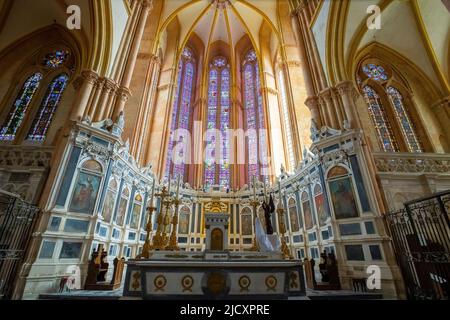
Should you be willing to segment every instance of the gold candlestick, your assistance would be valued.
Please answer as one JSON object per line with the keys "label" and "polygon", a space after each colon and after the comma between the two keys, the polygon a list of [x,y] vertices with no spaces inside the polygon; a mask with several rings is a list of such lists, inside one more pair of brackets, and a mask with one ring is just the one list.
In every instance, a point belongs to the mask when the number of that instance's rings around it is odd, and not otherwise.
{"label": "gold candlestick", "polygon": [[164,216],[163,212],[164,208],[164,203],[169,194],[165,186],[161,189],[161,193],[156,194],[156,196],[161,198],[161,206],[158,217],[157,218],[157,225],[158,223],[157,231],[153,238],[153,242],[152,249],[159,250],[160,250],[164,247],[163,245],[163,241],[162,234],[164,225],[163,224],[164,220]]}
{"label": "gold candlestick", "polygon": [[279,229],[281,236],[281,251],[284,259],[288,259],[292,260],[294,258],[293,257],[286,243],[285,239],[285,235],[286,229],[284,221],[284,210],[283,208],[279,208],[277,209],[279,224]]}
{"label": "gold candlestick", "polygon": [[165,250],[177,251],[181,250],[180,249],[178,245],[177,236],[178,215],[178,211],[179,205],[181,202],[178,198],[173,200],[173,204],[175,205],[175,210],[172,219],[172,231],[170,237],[169,243],[166,247]]}
{"label": "gold candlestick", "polygon": [[250,251],[259,251],[259,248],[257,243],[256,234],[256,223],[257,213],[257,209],[256,209],[260,202],[255,199],[250,202],[250,203],[253,208],[254,216],[254,227],[255,229],[253,243],[252,248],[251,246]]}
{"label": "gold candlestick", "polygon": [[168,196],[167,200],[164,201],[164,205],[166,209],[166,211],[163,220],[163,232],[162,236],[161,249],[165,248],[167,246],[168,242],[168,237],[167,232],[168,234],[168,228],[170,224],[170,211],[171,205],[173,201],[170,196],[169,198]]}
{"label": "gold candlestick", "polygon": [[149,206],[151,207],[147,207],[148,215],[148,221],[146,227],[146,229],[147,233],[145,242],[141,254],[137,256],[137,259],[146,258],[144,259],[149,259],[151,255],[150,251],[152,248],[150,237],[152,229],[152,221],[151,223],[153,211],[156,211],[156,207]]}

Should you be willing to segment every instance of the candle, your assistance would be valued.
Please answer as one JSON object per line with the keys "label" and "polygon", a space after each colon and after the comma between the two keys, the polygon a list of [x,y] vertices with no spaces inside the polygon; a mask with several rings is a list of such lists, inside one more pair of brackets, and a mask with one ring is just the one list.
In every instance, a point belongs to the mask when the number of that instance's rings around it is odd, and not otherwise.
{"label": "candle", "polygon": [[150,206],[154,207],[153,206],[153,203],[155,191],[155,181],[157,180],[153,179],[152,193],[151,195]]}
{"label": "candle", "polygon": [[168,194],[170,197],[171,182],[171,177],[169,173],[168,182]]}
{"label": "candle", "polygon": [[278,181],[279,191],[279,202],[280,200],[279,205],[280,209],[282,206],[282,200],[281,185],[281,177]]}
{"label": "candle", "polygon": [[264,202],[266,199],[266,184],[264,181]]}
{"label": "candle", "polygon": [[256,199],[256,178],[257,177],[253,176],[253,191],[254,199]]}
{"label": "candle", "polygon": [[180,175],[178,175],[177,182],[177,186],[176,199],[180,198],[179,197],[180,181]]}

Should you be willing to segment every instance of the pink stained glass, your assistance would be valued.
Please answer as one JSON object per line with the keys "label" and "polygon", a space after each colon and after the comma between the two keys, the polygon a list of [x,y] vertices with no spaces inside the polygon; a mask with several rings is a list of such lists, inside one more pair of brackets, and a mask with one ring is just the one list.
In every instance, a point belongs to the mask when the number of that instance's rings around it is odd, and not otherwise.
{"label": "pink stained glass", "polygon": [[[192,62],[188,62],[186,65],[184,77],[181,101],[180,111],[178,119],[178,129],[182,129],[189,130],[189,124],[192,94],[193,89],[194,73],[194,66]],[[182,182],[185,172],[186,158],[185,160],[181,163],[174,164],[173,175],[176,177],[180,176]],[[186,156],[184,148],[177,156],[181,159]]]}
{"label": "pink stained glass", "polygon": [[221,134],[222,132],[223,146],[222,157],[219,170],[219,184],[223,187],[229,187],[230,183],[230,170],[229,147],[229,140],[227,134],[227,130],[229,129],[230,125],[230,73],[228,68],[224,68],[221,73],[221,99],[220,128]]}
{"label": "pink stained glass", "polygon": [[69,78],[67,74],[63,74],[56,77],[51,83],[48,88],[47,93],[43,101],[33,122],[27,137],[28,140],[39,141],[44,141],[47,133],[52,121],[54,115],[59,104],[68,82]]}
{"label": "pink stained glass", "polygon": [[244,103],[245,109],[246,121],[248,136],[248,181],[252,180],[253,176],[259,177],[258,150],[258,142],[256,134],[250,134],[253,133],[257,133],[256,105],[255,84],[255,79],[254,68],[253,64],[247,63],[244,67]]}
{"label": "pink stained glass", "polygon": [[[219,74],[217,68],[211,68],[209,75],[208,101],[207,124],[207,129],[215,129],[216,127],[217,116],[218,102]],[[208,185],[212,185],[216,183],[215,156],[214,149],[209,155],[207,154],[205,161],[204,178],[204,182]],[[207,149],[209,150],[215,146],[215,140],[212,136],[208,136],[206,143]]]}
{"label": "pink stained glass", "polygon": [[399,150],[390,124],[385,111],[381,103],[381,101],[378,95],[373,88],[369,86],[365,86],[363,89],[364,94],[364,98],[368,106],[368,110],[372,120],[374,126],[376,130],[379,143],[382,149],[387,152],[396,152]]}
{"label": "pink stained glass", "polygon": [[0,140],[7,141],[13,141],[26,113],[31,102],[39,86],[43,76],[39,73],[36,73],[26,80],[13,105],[11,109],[0,130]]}
{"label": "pink stained glass", "polygon": [[423,152],[420,142],[415,132],[413,124],[410,119],[409,115],[403,104],[403,97],[399,91],[393,87],[388,87],[387,92],[389,96],[391,102],[394,107],[395,115],[407,143],[408,148],[410,152],[415,152],[419,153]]}

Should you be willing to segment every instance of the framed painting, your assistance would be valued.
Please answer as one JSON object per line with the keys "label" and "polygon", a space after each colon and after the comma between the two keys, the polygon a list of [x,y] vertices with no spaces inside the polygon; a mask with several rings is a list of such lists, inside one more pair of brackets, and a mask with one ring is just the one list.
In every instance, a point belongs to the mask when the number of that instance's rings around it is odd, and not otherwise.
{"label": "framed painting", "polygon": [[131,217],[130,226],[131,228],[136,229],[138,228],[139,220],[140,215],[142,207],[140,204],[134,204]]}
{"label": "framed painting", "polygon": [[179,227],[178,232],[181,234],[188,234],[189,232],[189,213],[183,212],[181,212],[179,218]]}
{"label": "framed painting", "polygon": [[116,220],[116,224],[122,226],[123,224],[127,209],[128,201],[127,199],[123,198],[121,198],[117,212]]}
{"label": "framed painting", "polygon": [[243,236],[247,236],[252,235],[252,219],[251,214],[243,214],[245,215],[241,215],[242,227],[242,234]]}
{"label": "framed painting", "polygon": [[312,228],[313,226],[313,222],[311,208],[309,201],[307,201],[302,203],[303,213],[304,213],[305,225],[306,230],[308,230]]}
{"label": "framed painting", "polygon": [[111,220],[112,214],[114,210],[115,200],[117,196],[116,193],[109,191],[108,191],[105,198],[105,202],[103,207],[102,214],[104,221],[109,223]]}
{"label": "framed painting", "polygon": [[329,182],[330,193],[334,211],[336,219],[345,219],[354,218],[359,216],[353,189],[352,183],[349,177],[339,179],[335,180]]}
{"label": "framed painting", "polygon": [[290,218],[291,230],[293,232],[298,232],[299,230],[299,224],[297,212],[295,202],[293,206],[289,207],[289,214]]}
{"label": "framed painting", "polygon": [[324,225],[326,220],[328,216],[325,209],[324,196],[323,192],[322,194],[316,195],[315,198],[315,203],[319,221],[320,225]]}
{"label": "framed painting", "polygon": [[69,211],[78,213],[91,214],[93,213],[96,202],[101,180],[101,177],[86,173],[80,172],[74,189],[72,199],[70,204]]}

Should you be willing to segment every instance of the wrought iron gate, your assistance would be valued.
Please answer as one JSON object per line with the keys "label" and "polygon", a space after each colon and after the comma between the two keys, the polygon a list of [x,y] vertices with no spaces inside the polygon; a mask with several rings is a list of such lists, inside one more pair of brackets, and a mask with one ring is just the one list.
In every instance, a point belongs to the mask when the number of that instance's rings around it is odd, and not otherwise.
{"label": "wrought iron gate", "polygon": [[39,212],[38,208],[25,202],[18,197],[12,194],[4,192],[0,190],[0,299],[10,299],[13,292],[15,280],[25,257],[26,252]]}
{"label": "wrought iron gate", "polygon": [[448,299],[450,294],[450,225],[449,221],[450,209],[450,190],[433,196],[409,202],[404,204],[404,209],[386,214],[385,220],[391,235],[398,262],[402,271],[409,299]]}

